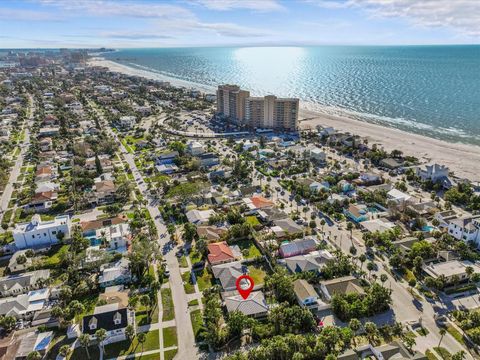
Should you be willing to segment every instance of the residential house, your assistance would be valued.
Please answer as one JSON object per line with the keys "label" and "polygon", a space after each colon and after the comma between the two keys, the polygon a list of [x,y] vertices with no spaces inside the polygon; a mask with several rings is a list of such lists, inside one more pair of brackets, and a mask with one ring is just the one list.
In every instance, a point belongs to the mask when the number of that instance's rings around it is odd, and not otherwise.
{"label": "residential house", "polygon": [[100,269],[101,273],[98,279],[99,287],[104,288],[116,285],[125,285],[131,283],[132,279],[132,275],[129,268],[130,263],[128,259],[123,258],[116,262],[117,263],[102,265]]}
{"label": "residential house", "polygon": [[293,282],[293,288],[297,301],[300,306],[305,307],[311,310],[317,310],[319,307],[319,297],[313,286],[303,279],[298,279]]}
{"label": "residential house", "polygon": [[188,144],[188,152],[193,156],[197,156],[203,154],[205,151],[204,147],[200,142],[196,141],[190,141]]}
{"label": "residential house", "polygon": [[9,263],[7,267],[9,271],[10,274],[15,274],[23,272],[32,265],[32,258],[26,256],[27,250],[19,250],[14,253],[9,260]]}
{"label": "residential house", "polygon": [[334,259],[333,255],[329,251],[325,250],[318,251],[313,251],[307,254],[298,255],[289,257],[284,260],[286,265],[290,272],[295,273],[312,271],[315,272],[320,273],[322,268],[330,261]]}
{"label": "residential house", "polygon": [[225,305],[229,313],[236,311],[239,311],[245,315],[250,317],[257,318],[262,318],[267,316],[269,308],[265,298],[263,292],[259,291],[254,291],[250,293],[247,299],[243,299],[240,295],[232,296],[225,298]]}
{"label": "residential house", "polygon": [[317,148],[312,148],[311,150],[310,148],[309,154],[311,159],[318,164],[324,164],[326,161],[326,154],[321,149]]}
{"label": "residential house", "polygon": [[364,221],[360,223],[362,230],[372,233],[379,232],[381,233],[386,231],[391,230],[395,227],[395,224],[388,220],[384,218],[377,218],[370,220]]}
{"label": "residential house", "polygon": [[197,235],[201,238],[205,238],[208,242],[215,241],[219,241],[223,235],[227,233],[227,229],[223,227],[204,225],[197,227]]}
{"label": "residential house", "polygon": [[13,296],[26,293],[29,291],[37,289],[43,286],[46,280],[50,279],[50,270],[46,269],[31,272],[7,276],[0,278],[0,296],[3,297]]}
{"label": "residential house", "polygon": [[320,289],[323,297],[326,301],[330,302],[333,295],[336,294],[346,294],[350,293],[365,294],[365,292],[360,283],[360,280],[352,276],[347,276],[320,282]]}
{"label": "residential house", "polygon": [[359,223],[367,220],[370,218],[367,206],[362,204],[349,204],[349,208],[344,210],[344,215],[351,220],[356,223]]}
{"label": "residential house", "polygon": [[47,287],[43,289],[35,290],[27,292],[29,293],[18,295],[19,296],[4,298],[0,299],[0,316],[12,316],[18,319],[23,319],[25,320],[32,319],[35,314],[36,313],[44,309],[50,296],[50,291]]}
{"label": "residential house", "polygon": [[134,127],[136,123],[136,117],[134,116],[121,116],[119,119],[119,124],[122,128],[126,129],[130,129]]}
{"label": "residential house", "polygon": [[176,165],[172,163],[173,164],[166,164],[156,165],[155,168],[159,173],[164,174],[172,174],[178,171],[179,169]]}
{"label": "residential house", "polygon": [[319,243],[317,238],[310,236],[312,237],[307,237],[300,239],[294,240],[290,242],[283,242],[280,246],[279,253],[282,258],[287,258],[295,256],[307,254],[316,250]]}
{"label": "residential house", "polygon": [[179,153],[176,151],[170,151],[172,152],[167,152],[159,155],[156,160],[156,165],[160,165],[173,164],[175,159],[175,158],[179,156]]}
{"label": "residential house", "polygon": [[305,229],[300,225],[299,225],[289,217],[273,221],[274,225],[271,227],[271,231],[274,233],[277,238],[286,238],[290,236],[295,236],[302,235]]}
{"label": "residential house", "polygon": [[387,197],[388,201],[392,201],[396,203],[397,204],[404,204],[408,202],[412,199],[412,196],[401,191],[395,188],[394,188],[387,192]]}
{"label": "residential house", "polygon": [[381,175],[370,173],[363,173],[358,176],[360,177],[352,181],[357,185],[366,186],[377,185],[382,183],[383,181]]}
{"label": "residential house", "polygon": [[56,136],[59,132],[60,128],[58,127],[43,127],[39,129],[38,134],[38,135],[40,138],[45,137]]}
{"label": "residential house", "polygon": [[204,153],[196,156],[196,158],[198,158],[200,162],[200,166],[204,168],[207,168],[220,164],[220,162],[219,158],[216,154],[212,153]]}
{"label": "residential house", "polygon": [[377,346],[373,346],[372,344],[368,344],[362,345],[353,349],[347,349],[344,353],[337,356],[337,360],[361,360],[365,359],[380,360],[396,360],[400,359],[409,360],[427,360],[428,357],[417,351],[410,351],[400,341],[395,341],[390,343]]}
{"label": "residential house", "polygon": [[53,142],[51,138],[49,137],[45,137],[39,141],[39,146],[41,151],[48,151],[52,150]]}
{"label": "residential house", "polygon": [[235,261],[242,258],[240,249],[235,245],[230,247],[224,240],[223,242],[211,243],[207,245],[208,253],[207,259],[211,266]]}
{"label": "residential house", "polygon": [[33,248],[48,247],[59,242],[58,237],[59,233],[62,233],[65,238],[69,238],[70,236],[71,221],[68,215],[57,216],[54,220],[42,221],[40,215],[35,214],[29,223],[25,223],[17,224],[13,232],[13,236],[15,245],[18,249]]}
{"label": "residential house", "polygon": [[445,279],[447,284],[454,283],[456,279],[460,282],[467,280],[469,276],[467,273],[466,267],[470,267],[474,269],[474,273],[480,273],[480,266],[475,263],[465,260],[453,260],[449,261],[436,263],[424,264],[423,269],[428,275],[435,279],[441,278]]}
{"label": "residential house", "polygon": [[451,187],[452,183],[448,176],[449,176],[449,171],[448,167],[442,165],[436,164],[431,165],[426,165],[425,168],[417,167],[416,170],[416,175],[420,177],[424,181],[431,181],[434,183],[440,183],[443,187],[447,189]]}
{"label": "residential house", "polygon": [[243,201],[250,211],[253,211],[257,210],[271,207],[274,205],[273,201],[266,199],[266,198],[259,195],[255,195],[249,198],[244,198]]}
{"label": "residential house", "polygon": [[232,291],[236,289],[236,281],[238,277],[244,275],[247,267],[242,266],[241,261],[236,261],[223,264],[219,264],[211,267],[214,276],[220,283],[224,291]]}
{"label": "residential house", "polygon": [[326,181],[319,182],[317,181],[313,181],[309,186],[310,191],[315,192],[319,192],[323,190],[328,191],[330,187],[330,184]]}
{"label": "residential house", "polygon": [[103,342],[103,344],[108,344],[126,340],[126,335],[125,331],[128,325],[132,325],[135,329],[135,312],[126,307],[120,307],[119,304],[107,304],[109,305],[97,306],[95,309],[93,314],[84,316],[82,320],[82,333],[90,335],[91,339],[95,339],[95,332],[99,329],[105,329],[107,334],[106,338]]}
{"label": "residential house", "polygon": [[104,241],[106,246],[109,250],[122,252],[126,251],[128,245],[131,237],[131,235],[128,223],[118,223],[120,224],[110,225],[96,230],[96,238]]}
{"label": "residential house", "polygon": [[[108,155],[99,155],[98,158],[101,168],[103,172],[109,172],[113,170],[113,164]],[[84,168],[89,171],[97,171],[97,163],[96,158],[97,157],[93,156],[86,159],[85,163]]]}
{"label": "residential house", "polygon": [[385,158],[380,161],[380,166],[392,170],[396,169],[402,166],[402,163],[396,159],[394,158]]}
{"label": "residential house", "polygon": [[26,334],[22,337],[18,348],[15,355],[15,360],[24,360],[28,359],[29,354],[33,352],[37,352],[44,358],[48,350],[51,343],[55,336],[53,331],[41,332],[36,331],[34,332],[30,332]]}
{"label": "residential house", "polygon": [[52,192],[56,192],[59,190],[60,186],[57,184],[53,182],[47,181],[43,182],[41,182],[37,184],[36,185],[35,194],[42,193]]}
{"label": "residential house", "polygon": [[466,242],[474,242],[479,248],[480,244],[480,215],[474,215],[461,218],[455,218],[449,221],[447,229],[449,234],[458,240],[462,240]]}
{"label": "residential house", "polygon": [[217,215],[215,211],[212,209],[205,210],[201,210],[193,209],[194,210],[190,210],[185,214],[189,222],[198,225],[208,224],[210,217],[215,216]]}
{"label": "residential house", "polygon": [[37,168],[35,175],[35,182],[38,183],[44,182],[52,180],[55,176],[53,169],[48,165],[39,165]]}
{"label": "residential house", "polygon": [[53,205],[58,198],[58,195],[56,191],[47,191],[45,192],[35,193],[28,205],[27,204],[26,209],[35,211],[36,212],[41,212],[48,211]]}
{"label": "residential house", "polygon": [[[434,215],[434,219],[438,219],[439,223],[438,227],[441,229],[448,228],[451,222],[457,219],[458,219],[458,214],[453,210],[448,210],[444,211],[438,212]],[[452,231],[453,233],[453,228]]]}
{"label": "residential house", "polygon": [[94,192],[92,195],[91,202],[98,204],[106,204],[111,203],[115,201],[116,186],[112,180],[103,180],[105,181],[96,182],[92,189]]}

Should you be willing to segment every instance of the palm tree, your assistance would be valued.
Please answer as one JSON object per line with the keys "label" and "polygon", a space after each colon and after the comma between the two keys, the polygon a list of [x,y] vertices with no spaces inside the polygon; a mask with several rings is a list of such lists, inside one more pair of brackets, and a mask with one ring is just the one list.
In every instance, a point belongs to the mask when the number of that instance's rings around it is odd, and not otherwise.
{"label": "palm tree", "polygon": [[62,345],[59,350],[59,354],[65,358],[67,358],[71,352],[71,349],[69,345]]}
{"label": "palm tree", "polygon": [[42,358],[41,354],[37,351],[33,351],[28,354],[26,359],[29,360],[41,360]]}
{"label": "palm tree", "polygon": [[382,284],[383,287],[384,283],[388,280],[388,278],[387,274],[381,274],[380,276],[380,280]]}
{"label": "palm tree", "polygon": [[353,338],[354,344],[356,347],[356,335],[358,331],[361,327],[361,323],[358,319],[354,318],[352,318],[349,323],[348,326],[352,331],[354,335]]}
{"label": "palm tree", "polygon": [[469,281],[471,280],[471,277],[474,272],[474,270],[472,266],[467,266],[465,269],[465,271],[468,277]]}
{"label": "palm tree", "polygon": [[90,355],[88,349],[88,348],[90,344],[90,336],[87,334],[83,334],[79,337],[79,341],[80,343],[84,348],[86,352],[88,360],[89,358],[90,360]]}
{"label": "palm tree", "polygon": [[147,320],[149,320],[150,314],[150,298],[149,296],[145,294],[140,299],[140,303],[146,308],[147,314]]}
{"label": "palm tree", "polygon": [[141,345],[141,352],[143,353],[144,344],[146,341],[146,337],[145,333],[139,333],[137,336],[137,340]]}
{"label": "palm tree", "polygon": [[134,340],[133,339],[135,335],[135,330],[133,326],[134,325],[129,324],[125,329],[125,333],[127,337],[130,341],[130,342]]}
{"label": "palm tree", "polygon": [[370,343],[372,344],[375,339],[377,335],[378,329],[375,323],[371,322],[366,322],[368,323],[365,323],[364,327],[366,334],[367,337]]}
{"label": "palm tree", "polygon": [[446,329],[442,328],[441,328],[439,332],[441,336],[438,344],[438,347],[440,347],[442,341],[444,336],[446,333]]}
{"label": "palm tree", "polygon": [[360,270],[361,269],[363,268],[363,264],[367,259],[365,254],[362,254],[359,256],[359,260],[361,264]]}
{"label": "palm tree", "polygon": [[104,341],[107,337],[107,333],[105,329],[101,328],[102,329],[98,329],[95,333],[95,336],[99,344],[99,347],[103,354],[104,352]]}
{"label": "palm tree", "polygon": [[350,236],[352,247],[353,245],[353,224],[350,222],[348,222],[347,225],[347,230],[351,231],[350,232]]}

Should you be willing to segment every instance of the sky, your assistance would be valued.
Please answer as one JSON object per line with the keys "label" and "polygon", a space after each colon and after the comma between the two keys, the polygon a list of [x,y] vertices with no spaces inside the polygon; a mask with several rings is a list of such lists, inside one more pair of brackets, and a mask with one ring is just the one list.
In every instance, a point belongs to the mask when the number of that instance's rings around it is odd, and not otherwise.
{"label": "sky", "polygon": [[152,47],[250,45],[392,45],[439,44],[480,44],[480,0],[169,0],[27,0],[21,1],[5,0],[0,2],[0,48],[36,48],[83,47],[137,48]]}

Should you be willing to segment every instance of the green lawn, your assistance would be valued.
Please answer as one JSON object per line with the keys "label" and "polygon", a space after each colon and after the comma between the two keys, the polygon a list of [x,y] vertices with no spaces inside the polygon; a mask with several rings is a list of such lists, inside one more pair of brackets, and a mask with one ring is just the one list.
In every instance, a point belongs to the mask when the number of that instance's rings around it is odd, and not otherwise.
{"label": "green lawn", "polygon": [[177,349],[173,349],[164,352],[164,359],[167,360],[173,360],[176,355],[178,351]]}
{"label": "green lawn", "polygon": [[451,355],[451,354],[446,348],[442,347],[434,347],[433,349],[440,355],[443,360],[450,360],[452,356]]}
{"label": "green lawn", "polygon": [[160,360],[160,353],[156,353],[152,354],[136,356],[135,357],[134,359],[139,360]]}
{"label": "green lawn", "polygon": [[[69,360],[83,360],[88,359],[87,354],[87,353],[84,347],[76,347],[71,355]],[[89,346],[88,349],[88,354],[90,355],[89,359],[98,359],[100,358],[100,354],[98,346],[94,345],[95,346]]]}
{"label": "green lawn", "polygon": [[159,314],[159,308],[156,304],[154,307],[150,312],[150,318],[147,317],[147,312],[145,308],[141,305],[139,305],[137,310],[135,312],[135,317],[137,326],[139,326],[148,324],[157,323],[158,322]]}
{"label": "green lawn", "polygon": [[202,313],[200,309],[199,309],[192,311],[190,314],[192,326],[195,338],[198,342],[200,333],[202,331],[204,327],[203,322],[203,318]]}
{"label": "green lawn", "polygon": [[426,356],[428,360],[438,360],[438,359],[434,353],[429,350],[428,349],[425,353]]}
{"label": "green lawn", "polygon": [[213,277],[209,271],[205,268],[201,271],[195,272],[196,277],[199,289],[201,291],[211,287],[213,284]]}
{"label": "green lawn", "polygon": [[62,254],[66,254],[68,251],[70,245],[63,245],[59,246],[57,245],[53,245],[47,254],[47,257],[42,259],[42,263],[41,266],[47,268],[53,268],[57,267],[60,263],[60,261]]}
{"label": "green lawn", "polygon": [[189,253],[191,263],[194,264],[202,260],[202,258],[201,254],[194,249],[194,250]]}
{"label": "green lawn", "polygon": [[[105,354],[104,358],[108,358],[115,357],[137,353],[142,352],[142,346],[138,342],[138,337],[136,336],[132,342],[128,340],[123,341],[111,344],[105,346]],[[146,332],[146,340],[143,346],[143,352],[159,349],[159,331],[157,330]]]}
{"label": "green lawn", "polygon": [[467,345],[464,340],[463,337],[463,336],[456,328],[451,325],[448,325],[446,329],[459,343],[465,346]]}
{"label": "green lawn", "polygon": [[261,225],[261,224],[257,218],[258,217],[251,215],[253,216],[248,216],[245,218],[247,223],[251,225],[254,227]]}
{"label": "green lawn", "polygon": [[170,288],[165,288],[161,290],[162,305],[163,311],[162,320],[165,321],[173,320],[175,316],[174,311],[174,306],[172,297],[171,290]]}
{"label": "green lawn", "polygon": [[191,275],[190,271],[188,271],[182,274],[182,279],[184,282],[184,288],[186,293],[189,294],[195,293],[195,288],[191,281]]}
{"label": "green lawn", "polygon": [[185,256],[181,256],[183,257],[178,258],[179,266],[183,268],[187,268],[188,266],[187,260]]}
{"label": "green lawn", "polygon": [[164,328],[163,329],[163,344],[164,348],[170,347],[173,346],[177,346],[178,343],[177,338],[177,333],[175,325],[174,327]]}
{"label": "green lawn", "polygon": [[261,256],[261,254],[258,248],[257,248],[252,240],[243,240],[241,241],[235,242],[235,245],[238,245],[242,252],[242,255],[247,259],[255,258]]}
{"label": "green lawn", "polygon": [[188,302],[188,306],[190,306],[190,307],[199,305],[199,301],[198,299],[194,299]]}
{"label": "green lawn", "polygon": [[248,274],[253,280],[255,284],[262,284],[264,283],[264,279],[266,275],[266,271],[263,268],[263,266],[254,265],[250,265],[246,268],[248,268]]}

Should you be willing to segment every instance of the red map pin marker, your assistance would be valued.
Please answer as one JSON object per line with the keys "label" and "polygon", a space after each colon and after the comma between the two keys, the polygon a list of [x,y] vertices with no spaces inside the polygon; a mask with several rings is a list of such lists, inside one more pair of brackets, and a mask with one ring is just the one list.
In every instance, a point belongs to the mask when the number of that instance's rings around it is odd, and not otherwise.
{"label": "red map pin marker", "polygon": [[246,275],[242,275],[237,278],[236,282],[236,286],[237,290],[240,294],[244,300],[248,298],[254,287],[254,282],[252,278],[250,276]]}

